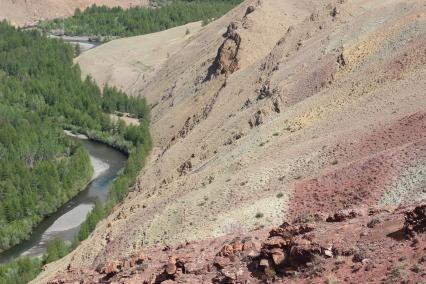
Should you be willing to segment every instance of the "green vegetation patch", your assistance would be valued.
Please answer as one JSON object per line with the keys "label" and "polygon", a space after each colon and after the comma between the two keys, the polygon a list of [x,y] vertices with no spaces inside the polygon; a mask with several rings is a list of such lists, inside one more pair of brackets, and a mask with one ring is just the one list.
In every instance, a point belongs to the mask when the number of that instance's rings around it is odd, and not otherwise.
{"label": "green vegetation patch", "polygon": [[43,30],[48,32],[56,29],[64,30],[65,34],[70,35],[105,36],[113,36],[126,37],[146,34],[165,30],[174,27],[201,20],[206,23],[214,18],[218,18],[243,1],[241,0],[174,0],[172,1],[161,1],[159,8],[137,7],[126,9],[117,7],[113,8],[109,8],[105,6],[92,6],[83,11],[77,9],[74,16],[66,19],[57,19],[43,22],[39,25]]}
{"label": "green vegetation patch", "polygon": [[[130,98],[120,91],[106,86],[102,92],[90,78],[82,81],[79,67],[73,64],[74,49],[61,41],[48,39],[36,31],[21,32],[10,26],[5,22],[0,22],[0,230],[0,251],[7,249],[28,237],[32,230],[41,220],[78,193],[86,185],[92,174],[89,155],[80,143],[64,135],[63,128],[86,134],[91,138],[110,145],[128,154],[128,160],[124,169],[113,184],[106,204],[97,204],[83,225],[75,243],[83,239],[93,230],[99,220],[107,215],[115,204],[121,201],[135,182],[138,173],[144,164],[145,158],[152,146],[149,130],[149,107],[143,98]],[[26,283],[38,274],[42,265],[64,256],[71,248],[59,240],[55,241],[48,248],[46,254],[41,261],[36,259],[20,258],[0,266],[0,283]],[[118,111],[128,113],[139,120],[139,126],[126,125],[120,120],[110,120],[110,114]]]}

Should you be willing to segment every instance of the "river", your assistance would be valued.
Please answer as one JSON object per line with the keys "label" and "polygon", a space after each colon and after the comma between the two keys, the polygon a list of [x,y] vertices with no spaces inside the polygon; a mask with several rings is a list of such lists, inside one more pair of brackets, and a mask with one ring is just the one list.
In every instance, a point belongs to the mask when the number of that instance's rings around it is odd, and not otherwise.
{"label": "river", "polygon": [[47,37],[55,39],[61,39],[65,42],[75,45],[78,44],[80,47],[80,51],[83,52],[89,50],[98,46],[102,43],[94,41],[90,41],[90,38],[86,36],[67,36],[63,35],[63,36],[50,35]]}
{"label": "river", "polygon": [[109,146],[88,140],[81,140],[91,157],[91,161],[94,169],[94,174],[89,185],[75,197],[61,207],[54,213],[42,221],[34,230],[29,239],[10,249],[4,252],[0,253],[0,263],[5,263],[16,257],[23,255],[32,256],[41,256],[46,250],[47,242],[55,238],[59,238],[71,243],[78,232],[81,224],[93,207],[96,201],[106,201],[108,190],[120,170],[124,167],[127,157]]}

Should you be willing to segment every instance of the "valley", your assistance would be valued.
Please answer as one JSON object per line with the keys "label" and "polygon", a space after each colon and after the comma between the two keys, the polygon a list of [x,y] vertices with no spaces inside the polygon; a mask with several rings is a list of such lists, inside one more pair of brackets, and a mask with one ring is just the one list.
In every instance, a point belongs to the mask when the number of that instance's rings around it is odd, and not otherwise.
{"label": "valley", "polygon": [[[26,74],[12,64],[20,48],[0,58],[6,59],[0,79],[24,88],[13,93],[0,84],[0,91],[12,112],[19,106],[16,117],[29,117],[34,109],[42,119],[37,127],[69,131],[82,134],[130,155],[109,189],[104,204],[96,204],[69,247],[54,242],[41,261],[23,258],[0,270],[0,277],[14,271],[33,273],[25,282],[55,284],[80,283],[422,283],[426,276],[426,7],[422,1],[318,0],[245,0],[228,6],[219,0],[216,7],[228,7],[213,17],[189,17],[191,11],[197,16],[201,10],[186,8],[188,13],[179,18],[162,3],[152,11],[94,8],[67,18],[45,22],[50,30],[65,26],[64,31],[77,36],[113,36],[109,41],[81,53],[55,39],[47,42],[67,50],[66,68],[58,68],[62,77],[51,72],[27,89],[26,80],[39,73],[29,68]],[[214,1],[175,1],[171,5],[215,7]],[[58,146],[50,157],[64,158],[65,149]],[[145,18],[137,24],[138,15],[158,15],[151,22]],[[10,146],[9,135],[0,135],[0,142]],[[57,136],[44,135],[48,142]],[[30,97],[35,94],[45,105]],[[72,78],[71,84],[58,78]],[[115,24],[109,21],[111,14],[116,18]],[[61,52],[53,53],[61,60]],[[37,38],[34,31],[27,34]],[[46,66],[56,65],[48,60]],[[152,22],[150,29],[143,25]]]}
{"label": "valley", "polygon": [[[4,264],[0,265],[0,283],[20,283],[27,282],[36,276],[42,265],[64,256],[69,250],[87,237],[99,221],[106,216],[114,205],[122,200],[134,182],[138,172],[142,167],[151,146],[151,140],[148,128],[149,108],[142,98],[130,98],[114,88],[105,87],[101,90],[87,77],[83,82],[79,67],[73,64],[75,48],[59,40],[49,40],[35,30],[22,32],[4,22],[0,22],[0,32],[2,39],[0,43],[0,94],[2,98],[0,105],[0,148],[1,152],[0,169],[0,192],[2,196],[0,204],[0,247]],[[98,172],[105,164],[98,159],[91,158],[88,152],[99,152],[103,148],[105,160],[109,156],[115,160],[110,162],[112,172],[107,171],[103,176]],[[128,125],[121,120],[111,120],[111,115],[118,112],[130,114],[137,124]],[[70,135],[89,139],[109,146],[104,146],[85,141],[85,148],[79,140],[71,139]],[[125,154],[128,158],[126,164],[123,155],[110,155],[114,153],[110,146]],[[84,194],[94,195],[89,203]],[[24,255],[36,256],[41,258],[29,258]],[[89,182],[89,190],[83,191]],[[86,205],[74,203],[86,201]],[[13,271],[23,270],[22,274]]]}
{"label": "valley", "polygon": [[69,244],[72,243],[79,230],[80,225],[85,220],[86,216],[97,202],[105,202],[107,198],[108,189],[124,165],[126,158],[123,154],[105,145],[93,142],[88,139],[82,142],[90,155],[94,171],[89,185],[82,191],[69,201],[63,205],[55,212],[51,215],[43,220],[33,231],[29,239],[14,247],[0,254],[0,264],[5,263],[21,255],[35,257],[41,257],[46,251],[48,243],[56,238],[60,238]]}

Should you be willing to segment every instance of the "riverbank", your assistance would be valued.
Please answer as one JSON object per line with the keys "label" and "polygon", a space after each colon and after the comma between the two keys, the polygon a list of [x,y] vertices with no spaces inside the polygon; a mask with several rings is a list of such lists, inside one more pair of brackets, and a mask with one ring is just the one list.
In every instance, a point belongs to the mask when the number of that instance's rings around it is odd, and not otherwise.
{"label": "riverbank", "polygon": [[64,36],[51,35],[46,36],[51,39],[60,39],[67,43],[74,45],[78,45],[79,47],[80,52],[84,52],[96,47],[100,45],[102,43],[100,42],[91,40],[90,37],[80,36],[68,36],[64,35]]}
{"label": "riverbank", "polygon": [[41,257],[46,250],[48,243],[55,238],[59,238],[68,243],[72,242],[79,231],[81,224],[85,221],[86,217],[91,211],[97,201],[105,202],[108,194],[108,190],[120,171],[124,165],[126,160],[126,156],[112,148],[96,142],[86,139],[81,141],[89,154],[93,170],[91,177],[86,184],[78,194],[62,206],[55,212],[43,220],[33,231],[28,240],[26,240],[4,252],[0,253],[0,263],[4,264],[15,258],[22,256]]}
{"label": "riverbank", "polygon": [[93,174],[91,180],[89,181],[92,181],[97,178],[104,172],[107,170],[108,170],[109,166],[108,164],[102,161],[102,160],[91,155],[90,154],[90,158],[93,170]]}

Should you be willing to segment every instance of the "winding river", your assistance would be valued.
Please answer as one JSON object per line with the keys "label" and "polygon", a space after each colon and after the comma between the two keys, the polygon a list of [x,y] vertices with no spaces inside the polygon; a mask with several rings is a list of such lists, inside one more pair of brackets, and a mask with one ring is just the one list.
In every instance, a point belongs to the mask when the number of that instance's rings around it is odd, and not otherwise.
{"label": "winding river", "polygon": [[67,242],[71,242],[79,231],[79,227],[93,207],[96,201],[105,202],[109,187],[117,176],[120,170],[124,167],[126,160],[126,156],[110,147],[99,143],[88,140],[81,140],[90,155],[94,170],[94,174],[89,185],[75,197],[61,207],[54,213],[42,221],[35,229],[29,239],[14,247],[4,252],[0,253],[0,263],[4,263],[9,261],[13,258],[23,255],[34,256],[41,256],[45,251],[47,246],[47,242],[56,238],[61,238]]}
{"label": "winding river", "polygon": [[83,52],[87,51],[100,45],[102,43],[98,42],[90,41],[90,38],[86,36],[60,36],[50,35],[49,38],[61,39],[65,42],[74,45],[78,44],[80,47],[80,51]]}

